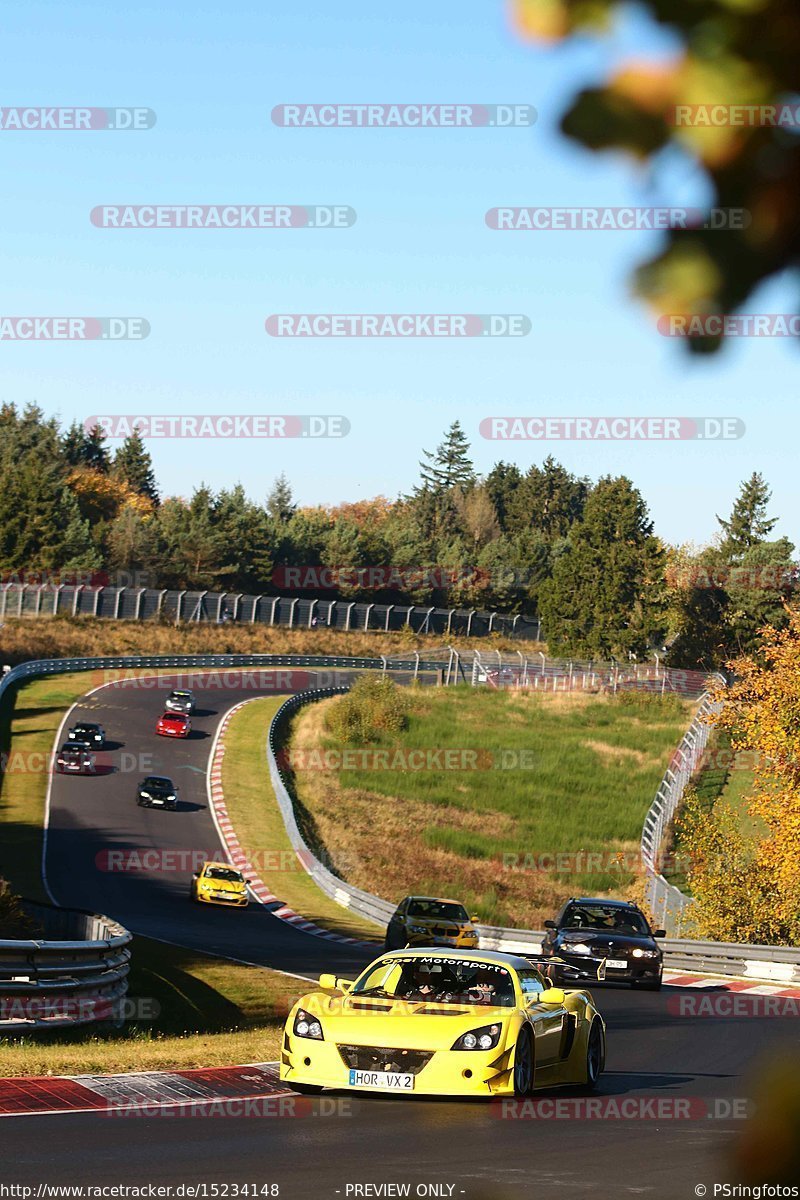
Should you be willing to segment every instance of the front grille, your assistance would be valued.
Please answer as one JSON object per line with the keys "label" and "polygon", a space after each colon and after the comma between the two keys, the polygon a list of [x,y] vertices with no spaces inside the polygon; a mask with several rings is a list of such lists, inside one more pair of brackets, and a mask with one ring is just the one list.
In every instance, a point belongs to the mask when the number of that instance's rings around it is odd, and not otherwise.
{"label": "front grille", "polygon": [[454,938],[458,936],[459,931],[458,927],[443,925],[434,925],[432,931],[435,936],[450,937]]}
{"label": "front grille", "polygon": [[433,1057],[432,1052],[392,1048],[339,1045],[338,1049],[343,1061],[349,1068],[361,1070],[396,1071],[417,1075]]}

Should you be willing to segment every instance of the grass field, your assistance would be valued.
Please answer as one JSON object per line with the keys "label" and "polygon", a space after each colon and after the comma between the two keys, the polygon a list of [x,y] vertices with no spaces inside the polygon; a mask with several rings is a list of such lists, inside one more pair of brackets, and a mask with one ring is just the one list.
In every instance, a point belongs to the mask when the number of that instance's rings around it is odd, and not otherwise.
{"label": "grass field", "polygon": [[[754,780],[753,771],[747,763],[747,756],[741,754],[737,760],[732,754],[730,736],[726,731],[713,730],[705,753],[710,764],[700,769],[692,782],[703,806],[707,811],[720,807],[730,808],[736,815],[739,828],[745,837],[754,841],[765,832],[762,826],[749,812],[749,798],[753,790]],[[664,873],[669,882],[691,895],[679,830],[671,847],[671,865]]]}
{"label": "grass field", "polygon": [[[486,922],[535,927],[572,893],[625,894],[634,884],[642,822],[668,761],[690,718],[692,705],[684,700],[621,693],[618,697],[580,693],[551,696],[467,688],[413,691],[408,727],[401,735],[383,736],[377,746],[396,757],[388,770],[368,762],[355,769],[333,770],[318,752],[338,749],[325,727],[326,711],[336,698],[307,707],[294,720],[291,743],[299,816],[309,839],[348,881],[393,901],[410,892],[457,895]],[[407,753],[413,749],[433,754],[450,749],[465,769],[415,769]]]}
{"label": "grass field", "polygon": [[284,698],[265,698],[250,702],[232,718],[225,736],[222,777],[227,809],[240,843],[249,859],[260,871],[263,880],[282,901],[318,925],[345,935],[359,938],[380,939],[383,933],[376,925],[366,922],[331,900],[316,886],[300,863],[292,848],[275,798],[266,764],[265,747],[267,730],[272,717]]}

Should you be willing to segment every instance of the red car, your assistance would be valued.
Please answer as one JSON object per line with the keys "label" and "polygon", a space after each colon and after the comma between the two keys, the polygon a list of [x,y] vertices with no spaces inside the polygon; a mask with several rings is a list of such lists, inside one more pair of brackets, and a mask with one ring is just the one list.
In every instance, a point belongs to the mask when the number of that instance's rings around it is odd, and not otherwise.
{"label": "red car", "polygon": [[186,714],[173,712],[165,712],[159,719],[156,729],[157,735],[173,737],[188,737],[191,730],[191,722]]}

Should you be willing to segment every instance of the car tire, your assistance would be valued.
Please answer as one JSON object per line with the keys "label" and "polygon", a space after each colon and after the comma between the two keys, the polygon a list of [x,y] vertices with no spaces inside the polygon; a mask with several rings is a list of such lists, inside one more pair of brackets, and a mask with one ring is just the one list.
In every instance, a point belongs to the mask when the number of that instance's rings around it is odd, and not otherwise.
{"label": "car tire", "polygon": [[605,1048],[603,1031],[599,1021],[595,1020],[592,1024],[587,1041],[586,1070],[585,1089],[594,1092],[605,1064]]}
{"label": "car tire", "polygon": [[532,1094],[534,1083],[534,1062],[533,1041],[529,1030],[526,1026],[521,1029],[514,1052],[513,1080],[514,1096],[518,1099],[523,1099]]}

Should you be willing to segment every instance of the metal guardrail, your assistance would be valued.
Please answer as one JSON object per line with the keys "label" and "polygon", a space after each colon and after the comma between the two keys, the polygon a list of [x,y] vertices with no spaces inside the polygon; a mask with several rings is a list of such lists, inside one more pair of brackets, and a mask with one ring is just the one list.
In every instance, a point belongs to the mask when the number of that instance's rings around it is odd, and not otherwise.
{"label": "metal guardrail", "polygon": [[[677,812],[688,784],[698,766],[709,739],[712,727],[707,718],[719,711],[720,705],[713,703],[708,695],[704,694],[693,720],[675,752],[657,790],[656,796],[646,816],[641,837],[641,855],[646,874],[645,893],[657,925],[666,929],[668,933],[678,937],[690,927],[692,899],[668,882],[660,872],[660,855],[666,833]],[[724,677],[717,674],[713,677],[724,685]]]}
{"label": "metal guardrail", "polygon": [[105,1021],[118,1021],[127,988],[132,934],[116,922],[103,915],[23,901],[25,914],[42,927],[43,936],[39,938],[0,940],[0,1035],[11,1035],[36,1030],[70,1028]]}
{"label": "metal guardrail", "polygon": [[[338,904],[385,928],[397,905],[352,886],[323,865],[306,843],[298,826],[294,802],[278,762],[278,752],[282,749],[290,720],[303,705],[328,697],[346,693],[347,687],[314,690],[293,696],[280,707],[270,722],[267,738],[267,758],[271,780],[290,841],[302,864],[320,889]],[[665,964],[670,969],[708,972],[713,974],[750,977],[756,980],[775,980],[783,982],[800,982],[800,950],[791,948],[707,942],[693,939],[666,939],[661,940]],[[540,953],[544,931],[479,925],[480,947],[520,953]],[[688,732],[675,755],[684,755],[681,749],[688,737]],[[694,745],[700,738],[689,738],[687,745]],[[697,713],[690,727],[690,732],[698,719]]]}
{"label": "metal guardrail", "polygon": [[250,595],[233,592],[218,593],[200,590],[154,589],[139,587],[8,583],[0,585],[0,622],[7,617],[76,615],[125,620],[167,619],[176,622],[232,622],[300,628],[325,627],[343,631],[380,632],[409,629],[414,632],[451,636],[483,637],[495,633],[527,640],[542,640],[541,620],[521,614],[505,614],[493,611],[307,598],[294,596]]}

